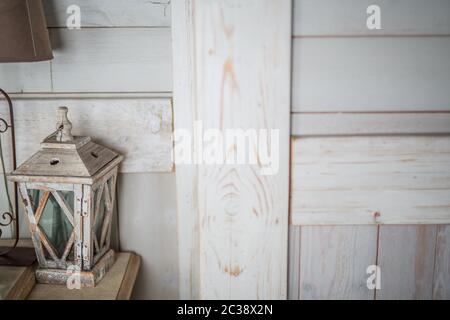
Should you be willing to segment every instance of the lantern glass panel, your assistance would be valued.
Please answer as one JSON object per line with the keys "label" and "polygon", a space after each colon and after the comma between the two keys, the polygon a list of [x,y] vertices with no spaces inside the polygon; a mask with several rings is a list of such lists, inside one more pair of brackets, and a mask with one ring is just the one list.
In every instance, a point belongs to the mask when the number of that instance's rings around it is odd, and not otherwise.
{"label": "lantern glass panel", "polygon": [[[43,232],[50,243],[55,249],[58,255],[61,257],[73,231],[73,227],[63,210],[51,192],[50,194],[38,223],[39,228]],[[65,201],[70,210],[73,212],[74,202],[74,193],[71,191],[57,191]],[[35,208],[33,212],[37,211],[40,201],[44,195],[45,191],[41,190],[31,190],[31,194]]]}

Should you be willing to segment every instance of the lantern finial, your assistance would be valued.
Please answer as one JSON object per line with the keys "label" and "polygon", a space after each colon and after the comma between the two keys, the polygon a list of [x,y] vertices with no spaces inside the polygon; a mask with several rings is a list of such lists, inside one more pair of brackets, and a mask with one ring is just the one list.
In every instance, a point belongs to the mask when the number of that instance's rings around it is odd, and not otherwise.
{"label": "lantern finial", "polygon": [[68,108],[66,107],[58,107],[57,114],[57,126],[56,124],[57,133],[56,140],[60,142],[66,142],[73,141],[73,136],[71,132],[72,128],[72,124],[69,120],[67,116],[68,112]]}

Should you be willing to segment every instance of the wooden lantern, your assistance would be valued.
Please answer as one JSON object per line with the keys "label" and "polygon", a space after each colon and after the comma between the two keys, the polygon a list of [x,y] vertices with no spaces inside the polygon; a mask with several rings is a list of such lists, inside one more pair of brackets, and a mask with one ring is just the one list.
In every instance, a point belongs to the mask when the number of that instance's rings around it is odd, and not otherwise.
{"label": "wooden lantern", "polygon": [[111,223],[113,212],[118,166],[124,156],[93,142],[90,137],[71,136],[72,125],[67,117],[68,108],[60,107],[58,111],[57,131],[42,141],[40,150],[8,176],[10,180],[18,183],[21,197],[24,204],[39,265],[36,271],[36,280],[41,283],[65,284],[77,270],[81,286],[94,287],[114,262],[114,251],[110,249]]}

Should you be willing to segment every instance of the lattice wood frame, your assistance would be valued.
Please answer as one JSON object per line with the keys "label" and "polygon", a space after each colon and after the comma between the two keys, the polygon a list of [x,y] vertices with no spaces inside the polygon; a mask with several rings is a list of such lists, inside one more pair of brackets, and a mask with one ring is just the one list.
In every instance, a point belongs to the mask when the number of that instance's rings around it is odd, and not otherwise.
{"label": "lattice wood frame", "polygon": [[[19,184],[20,194],[25,205],[26,215],[28,219],[30,232],[37,256],[38,262],[41,268],[47,268],[66,269],[71,265],[75,265],[81,268],[82,264],[81,256],[82,256],[80,243],[82,243],[80,217],[79,204],[81,197],[74,185],[70,184],[49,184],[27,183],[23,182]],[[63,253],[60,257],[57,251],[53,246],[39,225],[42,214],[49,199],[50,195],[53,195],[73,229]],[[40,190],[44,192],[35,211],[31,197],[29,193],[30,190]],[[74,192],[74,200],[73,211],[61,194],[61,191],[70,191]],[[73,248],[73,260],[66,260]],[[48,251],[49,257],[44,253]]]}

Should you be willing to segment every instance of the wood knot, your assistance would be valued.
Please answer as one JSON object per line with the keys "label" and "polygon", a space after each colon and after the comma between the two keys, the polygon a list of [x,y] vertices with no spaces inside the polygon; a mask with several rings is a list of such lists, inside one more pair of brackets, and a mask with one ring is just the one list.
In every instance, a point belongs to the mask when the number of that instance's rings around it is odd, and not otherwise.
{"label": "wood knot", "polygon": [[378,222],[378,220],[381,215],[381,213],[377,211],[373,213],[374,220],[377,222]]}
{"label": "wood knot", "polygon": [[232,276],[237,277],[241,274],[243,270],[237,265],[229,269],[226,265],[223,270],[226,274],[227,273]]}

